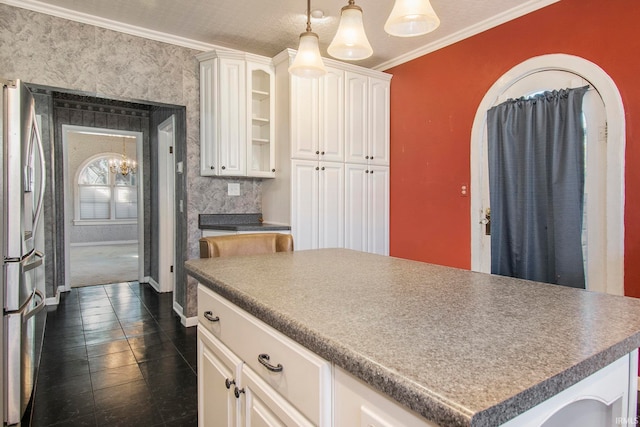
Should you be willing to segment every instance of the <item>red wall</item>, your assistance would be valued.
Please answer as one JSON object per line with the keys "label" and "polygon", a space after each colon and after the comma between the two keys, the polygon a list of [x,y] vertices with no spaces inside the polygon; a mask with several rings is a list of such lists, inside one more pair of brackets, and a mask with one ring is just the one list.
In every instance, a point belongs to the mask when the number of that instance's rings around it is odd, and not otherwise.
{"label": "red wall", "polygon": [[580,56],[600,66],[616,83],[621,94],[626,114],[626,195],[625,218],[625,294],[640,297],[640,192],[633,191],[640,186],[640,32],[640,0],[563,0],[557,3],[450,46],[388,70],[393,75],[391,97],[391,194],[390,253],[395,256],[463,268],[470,268],[470,198],[460,196],[460,187],[470,183],[470,134],[476,111],[485,94],[497,79],[516,65],[532,57],[552,53],[562,53]]}

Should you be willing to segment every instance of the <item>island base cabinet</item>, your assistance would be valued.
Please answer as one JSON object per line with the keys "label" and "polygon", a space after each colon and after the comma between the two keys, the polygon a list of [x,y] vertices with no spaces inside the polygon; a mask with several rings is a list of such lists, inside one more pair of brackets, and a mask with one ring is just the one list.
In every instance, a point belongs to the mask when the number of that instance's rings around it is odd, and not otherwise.
{"label": "island base cabinet", "polygon": [[636,425],[637,383],[638,357],[636,350],[600,370],[533,408],[502,425],[504,427],[527,427],[531,426],[554,427],[596,427],[603,426]]}
{"label": "island base cabinet", "polygon": [[245,397],[245,406],[243,426],[250,427],[313,427],[314,425],[299,412],[286,400],[272,388],[267,384],[255,373],[245,365],[242,374],[243,385],[241,390]]}
{"label": "island base cabinet", "polygon": [[[203,355],[199,357],[198,376],[203,382],[199,391],[199,411],[207,416],[207,405],[222,407],[228,397],[220,387],[225,387],[226,380],[235,382],[230,388],[242,407],[237,417],[239,426],[294,426],[315,425],[321,427],[332,426],[331,408],[332,374],[331,364],[215,293],[200,284],[198,288],[198,333]],[[228,424],[209,424],[215,426]],[[209,352],[207,345],[213,348]]]}
{"label": "island base cabinet", "polygon": [[438,424],[432,423],[403,407],[399,404],[373,389],[368,385],[356,378],[339,367],[334,367],[334,425],[338,427],[355,426],[378,427],[438,427]]}
{"label": "island base cabinet", "polygon": [[237,427],[241,411],[240,400],[235,397],[234,388],[243,362],[232,353],[214,337],[205,330],[199,328],[198,333],[197,345],[198,369],[198,427]]}

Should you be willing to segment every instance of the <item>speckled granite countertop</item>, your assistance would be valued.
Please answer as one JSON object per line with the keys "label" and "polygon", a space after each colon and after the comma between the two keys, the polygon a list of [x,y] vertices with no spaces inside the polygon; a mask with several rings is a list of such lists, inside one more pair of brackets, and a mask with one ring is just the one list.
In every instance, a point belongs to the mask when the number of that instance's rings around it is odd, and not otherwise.
{"label": "speckled granite countertop", "polygon": [[493,426],[503,423],[565,389],[640,346],[640,299],[626,298],[519,280],[342,249],[325,249],[269,255],[218,259],[201,259],[186,261],[188,273],[224,297],[313,351],[423,416],[444,426]]}
{"label": "speckled granite countertop", "polygon": [[287,231],[292,228],[287,225],[266,223],[262,221],[262,213],[247,213],[245,214],[199,214],[199,228],[204,229],[228,231]]}

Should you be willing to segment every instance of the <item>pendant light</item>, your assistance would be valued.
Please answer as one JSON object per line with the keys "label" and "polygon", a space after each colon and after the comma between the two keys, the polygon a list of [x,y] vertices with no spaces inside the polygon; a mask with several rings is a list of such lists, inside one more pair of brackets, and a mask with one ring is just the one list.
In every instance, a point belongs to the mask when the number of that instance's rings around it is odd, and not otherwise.
{"label": "pendant light", "polygon": [[385,24],[384,28],[387,33],[393,36],[404,37],[410,37],[423,35],[434,30],[440,25],[440,21],[432,7],[429,0],[396,0],[391,13]]}
{"label": "pendant light", "polygon": [[312,78],[322,77],[326,72],[319,49],[319,38],[317,34],[311,31],[310,14],[310,0],[307,0],[307,22],[306,31],[300,35],[299,47],[294,60],[288,70],[290,74],[301,77]]}
{"label": "pendant light", "polygon": [[339,26],[336,34],[328,49],[328,53],[335,58],[343,60],[361,60],[369,57],[373,54],[373,50],[366,36],[363,24],[362,9],[356,5],[354,0],[349,0],[348,5],[342,8]]}

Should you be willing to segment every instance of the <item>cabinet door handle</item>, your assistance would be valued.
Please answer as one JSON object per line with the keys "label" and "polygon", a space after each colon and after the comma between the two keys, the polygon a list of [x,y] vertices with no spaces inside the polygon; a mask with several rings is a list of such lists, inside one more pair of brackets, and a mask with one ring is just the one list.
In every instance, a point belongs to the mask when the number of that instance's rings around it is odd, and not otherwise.
{"label": "cabinet door handle", "polygon": [[227,378],[226,380],[225,378],[225,385],[227,389],[230,389],[231,387],[231,385],[236,385],[235,380]]}
{"label": "cabinet door handle", "polygon": [[258,361],[266,368],[270,371],[273,372],[280,372],[283,370],[283,366],[279,363],[275,366],[270,363],[269,364],[270,356],[267,354],[260,354],[258,357]]}
{"label": "cabinet door handle", "polygon": [[323,151],[322,150],[321,155],[325,155],[325,152]]}
{"label": "cabinet door handle", "polygon": [[213,311],[205,311],[204,313],[204,317],[211,322],[216,322],[220,320],[218,316],[214,316],[212,312]]}
{"label": "cabinet door handle", "polygon": [[370,160],[373,160],[375,158],[372,156],[371,155]]}
{"label": "cabinet door handle", "polygon": [[234,389],[234,394],[236,398],[240,398],[240,394],[245,392],[244,388],[242,389],[240,389],[236,386]]}
{"label": "cabinet door handle", "polygon": [[315,170],[319,170],[319,167],[316,167]]}
{"label": "cabinet door handle", "polygon": [[226,166],[222,166],[221,169],[225,170],[226,168]]}
{"label": "cabinet door handle", "polygon": [[321,153],[318,151],[316,151],[317,156],[319,154]]}
{"label": "cabinet door handle", "polygon": [[276,170],[277,169],[272,169],[272,172],[275,172]]}
{"label": "cabinet door handle", "polygon": [[321,171],[322,169],[324,172],[325,168],[326,167],[321,167]]}
{"label": "cabinet door handle", "polygon": [[366,159],[370,159],[369,158],[368,154],[367,156],[365,156]]}
{"label": "cabinet door handle", "polygon": [[213,170],[214,170],[214,166],[210,166],[210,169]]}

